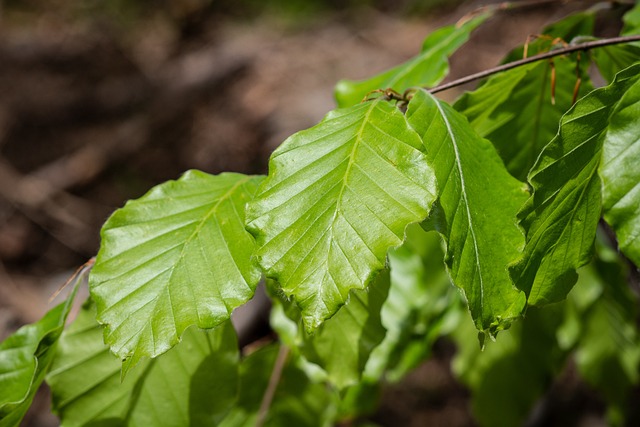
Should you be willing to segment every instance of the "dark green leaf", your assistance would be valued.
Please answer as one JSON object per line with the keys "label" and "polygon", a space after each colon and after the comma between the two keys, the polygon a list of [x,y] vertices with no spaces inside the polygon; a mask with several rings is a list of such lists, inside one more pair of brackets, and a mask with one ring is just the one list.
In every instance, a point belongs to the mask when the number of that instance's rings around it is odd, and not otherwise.
{"label": "dark green leaf", "polygon": [[512,320],[520,316],[525,303],[524,295],[513,286],[506,267],[519,256],[524,240],[522,234],[515,224],[516,213],[526,198],[526,189],[524,185],[509,175],[491,143],[478,136],[470,126],[465,117],[425,91],[417,91],[409,104],[407,114],[410,123],[422,137],[431,164],[435,168],[440,194],[439,200],[431,215],[430,221],[433,227],[442,234],[447,243],[446,263],[453,282],[464,291],[477,329],[494,334],[499,330],[508,327]]}
{"label": "dark green leaf", "polygon": [[592,54],[595,62],[601,74],[608,82],[612,82],[616,74],[626,68],[640,61],[640,47],[629,44],[615,45],[594,49]]}
{"label": "dark green leaf", "polygon": [[179,181],[171,181],[156,187],[140,199],[128,202],[125,207],[115,212],[102,228],[102,245],[90,278],[90,289],[98,310],[98,320],[105,325],[105,341],[116,355],[128,362],[123,365],[123,373],[145,356],[156,357],[175,345],[186,328],[193,325],[203,328],[212,328],[228,319],[233,309],[243,304],[252,297],[261,275],[259,269],[250,261],[255,245],[253,238],[244,230],[244,206],[252,197],[261,178],[228,173],[212,176],[196,171],[189,171]]}
{"label": "dark green leaf", "polygon": [[[68,299],[51,310],[41,319],[36,323],[24,326],[0,344],[0,427],[17,427],[28,410],[37,391],[43,381],[55,354],[59,338],[62,332],[74,299],[78,283],[76,283]],[[85,276],[79,275],[78,282]]]}
{"label": "dark green leaf", "polygon": [[591,256],[597,226],[601,212],[601,183],[597,173],[604,134],[608,126],[609,115],[628,87],[638,80],[639,66],[631,68],[620,74],[611,85],[594,91],[580,100],[562,119],[559,133],[542,152],[529,176],[534,193],[519,214],[521,224],[526,233],[527,241],[523,258],[512,269],[512,274],[518,287],[527,293],[529,305],[542,305],[563,299],[578,278],[575,269],[587,263]]}
{"label": "dark green leaf", "polygon": [[346,302],[350,289],[364,289],[376,274],[384,268],[388,249],[403,243],[406,225],[424,220],[435,197],[435,180],[422,149],[420,138],[407,124],[402,113],[387,102],[377,100],[349,108],[332,111],[318,126],[292,135],[271,155],[269,176],[261,186],[255,198],[247,207],[247,227],[256,236],[259,246],[256,256],[267,276],[277,281],[287,296],[292,296],[301,309],[306,329],[312,331]]}
{"label": "dark green leaf", "polygon": [[357,104],[368,94],[374,90],[392,88],[400,93],[414,86],[435,86],[447,75],[449,70],[448,57],[452,54],[463,44],[468,40],[470,33],[491,15],[485,13],[463,23],[440,28],[425,39],[421,53],[408,61],[372,78],[358,82],[345,80],[340,81],[336,87],[335,96],[339,107],[345,107]]}
{"label": "dark green leaf", "polygon": [[216,426],[233,405],[236,398],[238,378],[238,353],[235,333],[229,321],[210,331],[205,331],[192,327],[186,330],[179,345],[157,359],[143,361],[121,382],[121,361],[111,353],[102,340],[102,328],[95,320],[95,306],[87,302],[73,324],[61,337],[59,352],[46,379],[52,390],[54,411],[60,416],[63,427],[108,425],[125,426]]}
{"label": "dark green leaf", "polygon": [[[635,83],[626,91],[615,107],[611,115],[603,146],[602,159],[599,172],[602,179],[602,184],[604,216],[616,233],[620,249],[634,262],[636,266],[640,266],[640,84],[636,78]],[[640,66],[635,66],[631,70],[640,70]]]}
{"label": "dark green leaf", "polygon": [[[555,58],[553,64],[555,71],[555,97],[552,97],[552,61],[541,61],[495,75],[477,90],[465,94],[454,104],[454,108],[463,113],[480,136],[487,138],[493,143],[510,173],[520,180],[525,180],[529,171],[543,148],[557,133],[560,118],[572,105],[577,78],[576,67],[577,55]],[[591,34],[593,25],[593,14],[581,13],[569,17],[545,29],[542,33],[550,38],[540,38],[529,45],[530,55],[551,49],[551,39],[558,37],[567,40],[579,34]],[[579,69],[581,81],[579,92],[580,98],[592,89],[587,73],[588,61],[583,58]],[[513,60],[522,58],[517,53],[513,53],[508,57]]]}

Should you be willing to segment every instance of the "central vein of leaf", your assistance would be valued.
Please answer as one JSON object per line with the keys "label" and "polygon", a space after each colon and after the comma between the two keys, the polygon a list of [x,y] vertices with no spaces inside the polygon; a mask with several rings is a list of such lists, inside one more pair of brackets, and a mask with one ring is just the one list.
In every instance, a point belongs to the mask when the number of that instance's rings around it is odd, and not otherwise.
{"label": "central vein of leaf", "polygon": [[430,95],[439,111],[451,140],[452,147],[455,155],[455,160],[456,166],[460,180],[462,198],[463,200],[468,219],[469,229],[472,239],[475,255],[475,262],[478,273],[478,277],[480,282],[480,302],[479,306],[481,310],[483,306],[484,288],[483,277],[479,260],[479,251],[471,214],[469,206],[468,197],[466,191],[466,185],[461,163],[461,159],[455,134],[447,117],[438,100],[433,97],[433,95]]}

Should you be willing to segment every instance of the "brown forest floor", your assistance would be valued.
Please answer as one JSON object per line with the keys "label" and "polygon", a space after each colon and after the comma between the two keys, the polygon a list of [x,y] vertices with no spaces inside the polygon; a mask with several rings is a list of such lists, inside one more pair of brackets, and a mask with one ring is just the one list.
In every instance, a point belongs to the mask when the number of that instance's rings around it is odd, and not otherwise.
{"label": "brown forest floor", "polygon": [[[314,124],[333,107],[332,88],[339,78],[363,78],[401,62],[417,52],[425,35],[437,26],[454,22],[482,2],[474,2],[428,15],[406,17],[394,10],[324,11],[298,21],[271,13],[245,20],[205,8],[158,10],[120,22],[58,6],[63,3],[30,1],[26,6],[0,9],[0,340],[23,324],[37,320],[50,306],[47,299],[75,269],[98,251],[100,225],[114,209],[158,183],[177,177],[191,167],[211,173],[226,171],[265,174],[269,153],[291,134]],[[449,374],[448,363],[453,350],[445,342],[433,358],[405,382],[386,391],[377,421],[384,425],[472,426],[467,393]],[[548,22],[568,12],[560,4],[499,15],[490,25],[478,29],[471,41],[452,58],[452,77],[462,76],[497,64],[502,56]],[[57,425],[43,401],[25,425],[42,426]],[[444,93],[451,100],[456,93]]]}

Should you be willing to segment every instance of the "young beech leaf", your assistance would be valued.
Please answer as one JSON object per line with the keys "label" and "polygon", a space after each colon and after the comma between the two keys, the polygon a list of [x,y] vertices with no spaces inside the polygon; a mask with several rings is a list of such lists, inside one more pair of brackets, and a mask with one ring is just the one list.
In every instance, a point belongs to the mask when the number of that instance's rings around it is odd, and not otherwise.
{"label": "young beech leaf", "polygon": [[61,334],[74,299],[77,287],[77,282],[68,299],[51,310],[41,319],[36,323],[24,326],[0,344],[0,427],[15,427],[19,426],[44,378],[53,359],[59,338]]}
{"label": "young beech leaf", "polygon": [[453,282],[464,291],[473,318],[478,329],[493,334],[509,326],[512,320],[520,316],[525,303],[524,295],[514,287],[508,273],[507,266],[518,258],[525,239],[516,224],[516,213],[527,197],[526,188],[508,173],[491,143],[476,134],[464,116],[445,103],[438,100],[424,90],[418,90],[408,105],[407,120],[422,137],[430,163],[434,167],[440,192],[440,197],[430,219],[435,229],[442,234],[447,244],[446,263]]}
{"label": "young beech leaf", "polygon": [[467,41],[471,32],[489,17],[491,13],[484,13],[459,25],[452,25],[440,28],[429,35],[424,41],[421,53],[404,63],[369,79],[358,81],[341,80],[336,86],[335,95],[339,107],[345,107],[357,104],[369,93],[377,89],[391,88],[400,92],[414,86],[435,86],[447,75],[449,70],[448,57]]}
{"label": "young beech leaf", "polygon": [[99,426],[158,426],[216,426],[231,408],[236,400],[238,389],[238,351],[235,333],[230,322],[225,322],[212,331],[206,331],[191,327],[186,330],[179,344],[157,359],[144,361],[121,382],[121,361],[111,353],[102,338],[102,327],[95,321],[95,305],[88,301],[72,325],[61,337],[59,350],[47,379],[52,391],[53,410],[60,418],[62,427]]}
{"label": "young beech leaf", "polygon": [[559,134],[545,147],[528,177],[534,192],[519,214],[520,223],[526,233],[527,241],[522,259],[512,267],[512,275],[517,286],[527,293],[529,305],[540,305],[558,301],[564,298],[577,279],[575,269],[587,263],[591,257],[596,230],[601,213],[601,182],[597,174],[605,132],[609,125],[610,114],[627,89],[639,80],[640,64],[627,69],[619,74],[611,85],[595,90],[577,102],[571,110],[562,118]]}
{"label": "young beech leaf", "polygon": [[[620,249],[634,262],[636,266],[640,266],[640,84],[637,80],[625,93],[615,107],[611,115],[603,146],[602,161],[599,172],[602,179],[603,202],[605,220],[610,224],[616,233]],[[631,69],[639,70],[640,66],[636,66]]]}
{"label": "young beech leaf", "polygon": [[251,199],[261,178],[229,173],[213,176],[197,171],[189,171],[179,180],[161,184],[139,199],[129,202],[111,216],[102,229],[102,245],[90,278],[90,292],[96,303],[98,321],[105,325],[105,341],[116,355],[128,362],[123,365],[123,374],[144,356],[156,357],[175,345],[186,328],[193,325],[203,328],[212,328],[228,319],[233,309],[243,304],[252,297],[261,275],[258,267],[250,261],[255,245],[253,238],[244,228],[244,206]]}
{"label": "young beech leaf", "polygon": [[247,207],[247,227],[256,237],[259,247],[256,256],[267,276],[276,280],[287,295],[292,296],[301,309],[306,329],[311,331],[336,312],[345,302],[351,289],[363,289],[384,266],[388,249],[403,243],[406,225],[424,220],[435,198],[435,178],[422,151],[421,139],[407,124],[404,116],[397,108],[381,99],[348,108],[331,111],[317,126],[291,136],[272,155],[269,166],[269,175]]}

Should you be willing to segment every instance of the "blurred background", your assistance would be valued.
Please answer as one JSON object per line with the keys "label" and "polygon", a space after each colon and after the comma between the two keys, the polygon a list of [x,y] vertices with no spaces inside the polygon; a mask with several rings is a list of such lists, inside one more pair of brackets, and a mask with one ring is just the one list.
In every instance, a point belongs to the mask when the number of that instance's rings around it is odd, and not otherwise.
{"label": "blurred background", "polygon": [[[0,0],[0,340],[20,326],[38,320],[50,307],[48,299],[78,267],[98,251],[100,227],[113,210],[165,180],[178,178],[186,169],[196,168],[212,174],[229,171],[251,174],[266,174],[269,154],[290,134],[315,124],[333,107],[333,86],[340,78],[363,79],[416,55],[425,36],[436,27],[449,24],[490,1],[434,0],[171,0]],[[467,392],[450,374],[448,364],[454,349],[446,343],[438,343],[433,358],[401,384],[386,391],[376,421],[384,425],[472,425]],[[453,56],[450,80],[496,65],[504,55],[544,25],[569,13],[579,2],[554,2],[501,14],[475,32],[469,43]],[[58,425],[43,394],[23,424],[31,426]],[[585,394],[577,399],[581,405],[599,407],[586,390],[569,381],[568,385]],[[441,96],[452,100],[458,92],[446,92]],[[603,29],[614,35],[618,29]]]}

